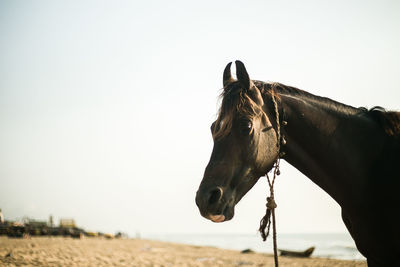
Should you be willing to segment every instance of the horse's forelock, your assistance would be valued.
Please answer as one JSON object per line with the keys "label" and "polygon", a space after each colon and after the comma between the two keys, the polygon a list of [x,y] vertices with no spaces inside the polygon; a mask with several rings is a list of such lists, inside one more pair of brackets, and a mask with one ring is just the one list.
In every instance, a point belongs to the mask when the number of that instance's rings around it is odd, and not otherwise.
{"label": "horse's forelock", "polygon": [[229,134],[232,129],[234,119],[240,116],[251,120],[258,116],[261,116],[264,122],[266,119],[266,115],[261,106],[260,106],[250,97],[246,91],[236,86],[231,87],[233,88],[225,88],[223,93],[221,94],[222,100],[218,115],[213,131],[213,138],[218,139],[223,137]]}

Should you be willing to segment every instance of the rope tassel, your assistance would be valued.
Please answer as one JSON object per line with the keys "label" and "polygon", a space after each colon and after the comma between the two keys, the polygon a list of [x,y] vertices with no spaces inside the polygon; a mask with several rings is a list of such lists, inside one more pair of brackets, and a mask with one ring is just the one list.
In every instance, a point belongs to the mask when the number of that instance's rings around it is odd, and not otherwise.
{"label": "rope tassel", "polygon": [[273,197],[267,197],[267,202],[266,206],[267,208],[265,216],[261,219],[260,223],[260,227],[259,230],[262,237],[263,241],[267,241],[266,240],[269,235],[270,228],[271,222],[271,216],[274,210],[277,206],[275,202]]}

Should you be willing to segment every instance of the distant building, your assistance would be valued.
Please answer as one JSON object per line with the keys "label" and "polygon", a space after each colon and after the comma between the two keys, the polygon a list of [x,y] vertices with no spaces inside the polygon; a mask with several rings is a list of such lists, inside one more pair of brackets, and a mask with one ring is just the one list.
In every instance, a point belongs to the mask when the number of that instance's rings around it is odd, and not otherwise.
{"label": "distant building", "polygon": [[49,217],[49,225],[50,227],[54,227],[53,217],[51,214]]}
{"label": "distant building", "polygon": [[76,226],[74,219],[68,219],[62,218],[64,219],[60,219],[60,221],[59,226],[63,228],[75,228]]}
{"label": "distant building", "polygon": [[47,225],[48,225],[46,221],[41,221],[32,219],[28,219],[25,223],[32,227],[40,228],[47,227]]}

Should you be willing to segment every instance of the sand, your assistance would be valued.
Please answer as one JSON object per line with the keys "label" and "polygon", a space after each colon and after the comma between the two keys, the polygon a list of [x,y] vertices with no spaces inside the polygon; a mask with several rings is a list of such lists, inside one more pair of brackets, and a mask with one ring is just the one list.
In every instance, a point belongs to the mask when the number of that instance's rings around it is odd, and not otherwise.
{"label": "sand", "polygon": [[[274,266],[272,255],[257,253],[243,254],[239,251],[218,249],[213,247],[204,247],[178,244],[155,241],[132,239],[114,239],[90,238],[76,239],[60,237],[36,237],[25,239],[19,239],[0,237],[0,266],[205,266],[209,267],[214,266]],[[280,266],[366,266],[366,261],[350,261],[316,258],[303,259],[299,258],[279,257]]]}

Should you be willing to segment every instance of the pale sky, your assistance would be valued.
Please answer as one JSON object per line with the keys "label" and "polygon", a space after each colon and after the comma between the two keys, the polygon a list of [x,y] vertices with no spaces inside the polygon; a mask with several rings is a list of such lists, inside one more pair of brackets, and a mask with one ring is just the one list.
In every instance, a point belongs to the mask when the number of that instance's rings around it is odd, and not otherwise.
{"label": "pale sky", "polygon": [[[216,116],[223,69],[228,62],[240,59],[245,63],[251,78],[266,81],[277,81],[354,106],[372,107],[378,105],[391,109],[400,109],[400,2],[394,1],[160,1],[2,1],[0,5],[0,206],[6,218],[15,219],[25,216],[46,221],[51,213],[56,218],[74,218],[78,225],[88,230],[111,232],[119,230],[130,233],[255,233],[265,210],[265,199],[268,189],[264,178],[239,202],[233,221],[220,224],[210,222],[200,216],[194,198],[212,149],[212,140],[209,128]],[[283,161],[276,186],[278,233],[321,232],[346,232],[341,219],[339,206],[324,192],[294,168]]]}

